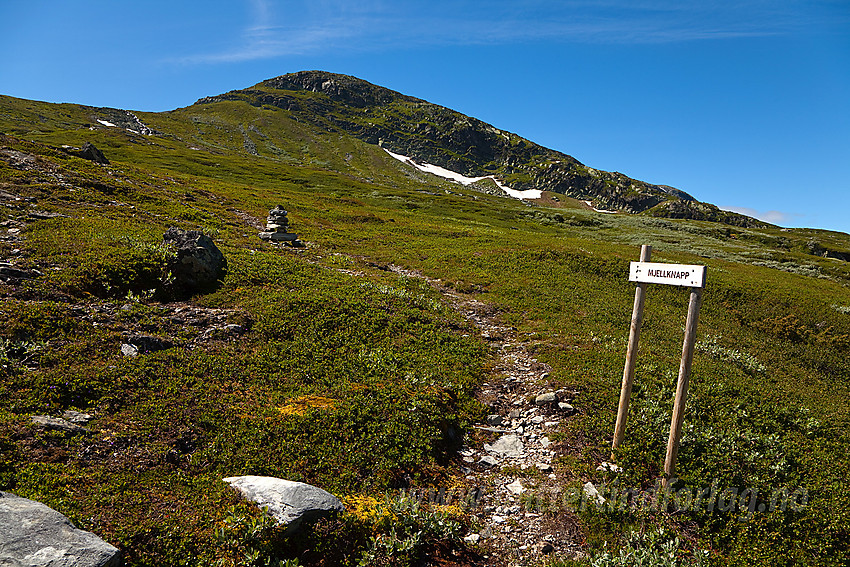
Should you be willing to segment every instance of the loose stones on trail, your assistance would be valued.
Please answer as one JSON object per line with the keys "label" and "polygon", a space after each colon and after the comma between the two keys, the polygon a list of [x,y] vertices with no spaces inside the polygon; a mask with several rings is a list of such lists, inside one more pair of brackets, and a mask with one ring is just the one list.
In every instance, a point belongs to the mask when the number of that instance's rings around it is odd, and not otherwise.
{"label": "loose stones on trail", "polygon": [[275,242],[288,242],[294,245],[299,242],[297,239],[297,234],[289,232],[287,212],[281,205],[277,205],[275,208],[270,210],[267,218],[267,222],[265,230],[259,233],[259,237],[264,240],[269,240]]}
{"label": "loose stones on trail", "polygon": [[498,454],[510,458],[521,458],[524,454],[524,447],[522,442],[516,434],[509,434],[503,436],[492,444],[485,444],[484,447],[486,451]]}

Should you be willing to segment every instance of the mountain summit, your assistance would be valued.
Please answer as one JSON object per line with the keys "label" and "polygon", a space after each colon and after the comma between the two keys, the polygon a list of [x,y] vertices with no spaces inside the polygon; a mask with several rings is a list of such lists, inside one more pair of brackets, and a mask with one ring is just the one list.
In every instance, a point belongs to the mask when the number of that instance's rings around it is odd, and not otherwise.
{"label": "mountain summit", "polygon": [[741,226],[757,226],[765,224],[749,217],[723,211],[712,205],[698,202],[689,194],[669,186],[646,183],[616,172],[607,172],[588,167],[569,155],[543,147],[519,136],[450,109],[390,90],[351,76],[315,71],[304,71],[269,79],[249,88],[201,99],[195,105],[205,105],[225,101],[243,101],[257,107],[271,107],[288,111],[295,118],[331,132],[342,131],[370,144],[377,144],[392,152],[469,176],[493,176],[516,190],[545,190],[592,202],[596,207],[634,213],[648,212],[655,216],[718,221]]}

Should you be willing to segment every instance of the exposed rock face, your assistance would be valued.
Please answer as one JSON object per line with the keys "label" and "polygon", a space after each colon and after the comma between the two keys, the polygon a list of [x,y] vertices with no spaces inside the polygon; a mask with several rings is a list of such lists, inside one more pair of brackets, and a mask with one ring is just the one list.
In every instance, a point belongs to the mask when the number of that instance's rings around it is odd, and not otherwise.
{"label": "exposed rock face", "polygon": [[333,495],[312,485],[272,477],[256,476],[238,476],[223,479],[247,499],[255,503],[261,508],[267,508],[269,513],[280,523],[288,525],[288,531],[294,530],[303,521],[309,522],[331,513],[344,510],[343,504]]}
{"label": "exposed rock face", "polygon": [[722,210],[711,204],[690,200],[673,199],[662,203],[648,211],[649,215],[657,217],[689,219],[710,221],[748,228],[769,228],[773,225],[742,214]]}
{"label": "exposed rock face", "polygon": [[169,260],[167,267],[173,276],[175,288],[187,292],[199,291],[213,286],[224,274],[226,270],[226,259],[210,238],[199,231],[185,231],[171,226],[163,236],[163,242],[173,247],[176,253],[174,257]]}
{"label": "exposed rock face", "polygon": [[97,163],[106,164],[110,163],[101,150],[97,148],[89,142],[86,142],[82,148],[77,154],[80,157]]}
{"label": "exposed rock face", "polygon": [[15,283],[25,279],[33,279],[42,276],[43,273],[34,269],[22,269],[17,267],[10,263],[4,262],[0,262],[0,281],[11,283]]}
{"label": "exposed rock face", "polygon": [[39,502],[19,497],[11,493],[0,492],[0,565],[11,567],[118,567],[121,563],[119,550],[93,534],[76,528],[65,516]]}

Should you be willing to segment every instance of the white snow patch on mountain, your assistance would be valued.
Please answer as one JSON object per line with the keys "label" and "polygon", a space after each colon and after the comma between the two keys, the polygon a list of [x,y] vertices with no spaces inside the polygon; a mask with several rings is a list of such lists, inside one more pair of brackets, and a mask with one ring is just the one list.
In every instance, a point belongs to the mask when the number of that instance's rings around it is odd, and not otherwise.
{"label": "white snow patch on mountain", "polygon": [[390,156],[402,162],[412,166],[422,171],[436,175],[464,185],[468,185],[486,179],[490,179],[509,196],[518,199],[539,199],[542,195],[542,190],[515,190],[505,185],[493,176],[473,177],[468,177],[436,165],[425,163],[417,163],[412,158],[391,152],[385,148],[383,148]]}
{"label": "white snow patch on mountain", "polygon": [[109,127],[115,127],[116,125],[112,123],[105,120],[99,119],[96,121],[103,125]]}
{"label": "white snow patch on mountain", "polygon": [[610,214],[615,214],[619,212],[615,210],[608,210],[598,209],[594,207],[593,206],[593,202],[590,200],[585,200],[584,203],[594,211],[596,212]]}

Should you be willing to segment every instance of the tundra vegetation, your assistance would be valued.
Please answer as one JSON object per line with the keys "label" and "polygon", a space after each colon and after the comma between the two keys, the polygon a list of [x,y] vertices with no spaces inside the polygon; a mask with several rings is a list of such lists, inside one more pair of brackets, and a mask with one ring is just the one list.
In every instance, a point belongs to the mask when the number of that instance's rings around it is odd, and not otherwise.
{"label": "tundra vegetation", "polygon": [[[454,292],[493,305],[537,358],[553,367],[547,386],[579,390],[578,413],[559,430],[556,473],[566,486],[611,485],[613,476],[596,468],[609,457],[634,289],[626,275],[642,244],[652,244],[654,261],[709,265],[675,488],[693,493],[713,486],[756,494],[753,514],[741,509],[593,507],[578,511],[589,559],[554,558],[554,564],[631,565],[626,557],[662,557],[657,564],[766,565],[846,565],[850,560],[850,462],[846,457],[850,419],[850,263],[836,256],[850,250],[849,235],[818,230],[738,227],[707,221],[596,213],[561,195],[552,208],[498,197],[420,173],[390,157],[380,148],[280,107],[223,99],[163,113],[135,113],[156,134],[144,136],[97,120],[118,124],[114,110],[0,98],[0,222],[14,233],[0,241],[0,258],[44,274],[0,287],[0,489],[41,501],[122,549],[128,565],[406,565],[461,543],[470,519],[462,510],[418,503],[400,496],[401,489],[453,486],[460,474],[457,450],[488,410],[475,400],[476,387],[489,376],[493,354],[469,323],[424,279],[387,270],[390,264],[421,273]],[[628,429],[616,456],[619,485],[645,490],[656,484],[663,463],[687,302],[686,290],[650,285]],[[269,475],[315,484],[343,498],[348,510],[289,537],[227,488],[221,478],[241,474]],[[228,272],[216,290],[180,299],[169,285],[161,234],[170,226],[202,231],[214,238],[228,260]],[[285,205],[293,229],[307,245],[300,250],[259,241],[256,233],[269,208]],[[200,329],[175,316],[179,310],[225,313],[245,334],[197,342]],[[88,435],[34,429],[31,415],[60,415],[69,408],[93,414]],[[174,346],[134,357],[122,356],[120,346],[128,332],[142,332]],[[806,506],[769,509],[772,494],[805,488]],[[89,142],[103,151],[111,164],[95,164],[60,149]],[[302,104],[326,104],[323,93],[298,92]]]}

